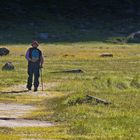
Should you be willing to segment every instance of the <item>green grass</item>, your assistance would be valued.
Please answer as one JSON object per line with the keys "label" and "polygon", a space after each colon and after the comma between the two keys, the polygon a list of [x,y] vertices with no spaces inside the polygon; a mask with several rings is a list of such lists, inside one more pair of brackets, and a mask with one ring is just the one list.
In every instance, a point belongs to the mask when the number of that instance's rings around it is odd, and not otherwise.
{"label": "green grass", "polygon": [[[43,80],[47,83],[56,82],[60,83],[56,87],[50,88],[45,91],[50,96],[39,98],[33,97],[29,95],[20,95],[0,94],[0,102],[13,102],[37,105],[39,109],[35,112],[32,112],[25,117],[30,118],[50,121],[58,124],[54,127],[50,128],[14,128],[12,129],[0,128],[0,139],[14,139],[14,140],[23,138],[50,139],[73,140],[115,140],[121,139],[126,140],[130,139],[135,140],[139,140],[140,127],[139,129],[140,119],[139,103],[140,99],[140,52],[139,45],[135,44],[131,45],[127,44],[112,44],[89,42],[78,42],[80,43],[41,44],[40,47],[45,57],[45,62],[43,70]],[[10,72],[0,70],[0,89],[6,89],[10,86],[18,84],[25,84],[27,77],[26,71],[27,65],[24,55],[27,49],[28,45],[10,45],[6,46],[0,46],[1,47],[7,47],[12,52],[7,56],[1,57],[0,66],[1,67],[8,61],[12,61],[15,65],[15,70]],[[88,102],[83,102],[86,96],[87,95],[92,95],[111,101],[111,105],[96,104],[96,101]],[[84,73],[75,74],[57,73],[51,73],[53,72],[67,69],[82,69]],[[111,58],[101,58],[100,54],[105,52],[111,53],[115,56]]]}

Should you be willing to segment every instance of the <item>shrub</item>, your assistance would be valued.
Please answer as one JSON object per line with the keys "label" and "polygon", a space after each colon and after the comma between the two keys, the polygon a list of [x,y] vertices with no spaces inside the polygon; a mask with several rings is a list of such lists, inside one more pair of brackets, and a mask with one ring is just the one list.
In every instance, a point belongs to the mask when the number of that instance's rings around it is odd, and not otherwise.
{"label": "shrub", "polygon": [[76,93],[73,95],[69,96],[65,102],[64,103],[64,104],[72,106],[71,105],[81,104],[85,102],[86,102],[85,97],[82,93]]}

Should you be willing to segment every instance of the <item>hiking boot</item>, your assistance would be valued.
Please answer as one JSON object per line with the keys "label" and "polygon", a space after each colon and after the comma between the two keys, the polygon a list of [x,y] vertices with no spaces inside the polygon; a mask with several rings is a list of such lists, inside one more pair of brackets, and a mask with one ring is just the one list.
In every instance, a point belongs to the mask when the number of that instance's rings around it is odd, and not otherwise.
{"label": "hiking boot", "polygon": [[29,86],[25,87],[29,90],[31,90],[31,87],[27,87]]}
{"label": "hiking boot", "polygon": [[38,90],[36,86],[34,89],[34,93],[35,92]]}

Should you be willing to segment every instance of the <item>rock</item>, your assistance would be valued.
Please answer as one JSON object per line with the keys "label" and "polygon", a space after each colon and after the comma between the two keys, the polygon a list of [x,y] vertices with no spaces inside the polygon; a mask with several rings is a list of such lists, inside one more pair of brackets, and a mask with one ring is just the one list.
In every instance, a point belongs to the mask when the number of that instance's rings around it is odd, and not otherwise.
{"label": "rock", "polygon": [[86,97],[87,100],[93,100],[94,99],[98,105],[98,103],[102,103],[106,105],[110,104],[112,103],[108,101],[94,96],[88,95]]}
{"label": "rock", "polygon": [[64,57],[76,57],[73,55],[66,54],[64,55],[62,56]]}
{"label": "rock", "polygon": [[49,39],[48,38],[48,33],[43,32],[45,33],[40,33],[39,35],[40,39],[45,40]]}
{"label": "rock", "polygon": [[62,56],[64,57],[68,57],[70,55],[66,54],[64,55]]}
{"label": "rock", "polygon": [[65,70],[53,72],[51,73],[84,73],[84,71],[80,69],[73,69],[71,70]]}
{"label": "rock", "polygon": [[2,70],[14,70],[14,64],[13,66],[12,62],[7,62],[2,68]]}
{"label": "rock", "polygon": [[140,31],[136,31],[138,32],[131,33],[127,38],[127,42],[134,43],[140,43]]}
{"label": "rock", "polygon": [[0,56],[1,56],[9,54],[10,51],[8,49],[4,48],[0,48]]}
{"label": "rock", "polygon": [[71,70],[65,70],[62,72],[67,73],[85,73],[80,69],[75,69]]}
{"label": "rock", "polygon": [[109,53],[104,53],[99,56],[101,57],[113,57],[113,54]]}

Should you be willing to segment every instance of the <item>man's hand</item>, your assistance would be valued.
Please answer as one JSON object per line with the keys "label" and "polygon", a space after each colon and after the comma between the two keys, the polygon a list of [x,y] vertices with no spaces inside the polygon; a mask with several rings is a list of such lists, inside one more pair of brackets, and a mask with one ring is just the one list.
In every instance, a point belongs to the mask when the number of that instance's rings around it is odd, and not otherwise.
{"label": "man's hand", "polygon": [[42,64],[41,66],[40,64],[40,69],[43,68]]}
{"label": "man's hand", "polygon": [[30,59],[29,57],[28,61],[32,61],[31,57]]}

